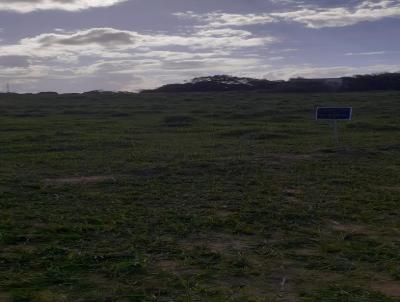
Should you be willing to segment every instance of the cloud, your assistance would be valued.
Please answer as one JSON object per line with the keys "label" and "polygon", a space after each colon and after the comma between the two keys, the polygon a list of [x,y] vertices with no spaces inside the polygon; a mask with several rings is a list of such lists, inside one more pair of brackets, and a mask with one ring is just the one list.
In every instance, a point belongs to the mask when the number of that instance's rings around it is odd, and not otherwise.
{"label": "cloud", "polygon": [[213,12],[205,14],[197,14],[191,11],[185,12],[180,12],[173,14],[176,16],[185,19],[193,19],[207,24],[207,27],[212,27],[216,28],[221,27],[238,26],[242,26],[260,24],[265,24],[279,21],[273,17],[266,13],[264,14],[236,14],[220,12]]}
{"label": "cloud", "polygon": [[344,54],[347,56],[367,56],[382,55],[387,54],[387,51],[375,51],[373,52],[366,52],[352,53],[352,52]]}
{"label": "cloud", "polygon": [[[40,83],[46,82],[56,86],[55,81],[64,82],[66,87],[71,83],[76,83],[77,78],[92,84],[87,87],[93,88],[96,83],[100,84],[106,81],[112,82],[116,90],[129,88],[133,89],[135,85],[129,85],[129,80],[134,76],[143,80],[134,82],[142,88],[148,88],[165,83],[173,78],[179,80],[196,76],[200,74],[205,75],[224,72],[233,73],[239,70],[246,70],[261,63],[261,58],[244,56],[242,51],[246,48],[246,54],[251,54],[260,48],[265,49],[268,45],[277,41],[275,37],[265,36],[255,36],[249,31],[225,28],[217,29],[194,29],[191,33],[179,34],[141,33],[134,31],[121,30],[113,28],[91,28],[70,32],[60,30],[22,39],[17,43],[0,46],[0,67],[0,80],[7,78],[20,83],[25,80],[33,85],[33,81]],[[119,81],[111,81],[114,74]],[[123,75],[127,81],[120,80]],[[64,87],[64,91],[73,90]],[[99,85],[96,89],[103,89]]]}
{"label": "cloud", "polygon": [[147,34],[111,28],[93,28],[72,32],[66,32],[46,33],[31,37],[23,38],[19,43],[0,46],[0,52],[4,57],[5,55],[12,56],[29,56],[33,58],[50,58],[57,59],[61,58],[65,61],[66,57],[70,62],[70,56],[80,57],[85,56],[112,57],[120,57],[129,56],[133,53],[138,54],[154,53],[156,51],[164,51],[164,54],[172,54],[166,52],[171,48],[175,48],[179,47],[195,53],[210,50],[214,53],[224,51],[228,53],[235,50],[243,48],[264,47],[277,41],[276,38],[269,36],[258,37],[247,31],[234,29],[201,29],[185,35]]}
{"label": "cloud", "polygon": [[355,6],[349,7],[321,7],[300,5],[296,10],[289,11],[257,14],[236,14],[220,12],[214,12],[203,14],[197,14],[191,11],[176,13],[175,15],[181,18],[187,18],[194,19],[203,24],[202,27],[216,28],[230,26],[243,26],[272,23],[285,21],[286,22],[294,22],[303,24],[309,28],[342,27],[354,25],[361,22],[371,21],[375,21],[390,17],[400,17],[400,2],[397,0],[382,0],[378,1],[364,1]]}
{"label": "cloud", "polygon": [[[274,79],[283,79],[300,76],[307,77],[328,77],[385,71],[398,71],[400,67],[396,65],[378,65],[356,68],[344,66],[324,67],[301,65],[287,65],[285,55],[298,50],[292,48],[269,50],[270,45],[280,41],[275,37],[255,34],[246,28],[238,28],[243,25],[262,24],[281,21],[307,23],[286,17],[269,14],[230,14],[217,12],[201,15],[190,13],[180,13],[180,17],[197,19],[199,23],[184,33],[154,33],[125,30],[107,27],[82,29],[74,31],[68,31],[58,28],[53,31],[34,36],[30,36],[12,44],[0,44],[0,82],[7,81],[16,84],[20,91],[58,90],[63,92],[96,89],[125,90],[135,90],[153,87],[168,83],[179,82],[198,76],[204,76],[223,73],[235,75]],[[377,55],[381,52],[365,52],[363,53],[349,53],[346,55]],[[297,11],[311,10],[311,8],[300,7]],[[376,4],[372,9],[379,9],[380,5]]]}
{"label": "cloud", "polygon": [[105,7],[112,6],[126,1],[128,0],[4,0],[0,1],[0,11],[12,11],[20,13],[27,13],[40,10],[54,10],[77,11],[99,7]]}
{"label": "cloud", "polygon": [[58,53],[74,53],[82,55],[90,55],[95,54],[99,55],[111,53],[117,53],[121,54],[125,51],[136,50],[161,49],[167,47],[183,47],[194,50],[199,49],[235,49],[253,47],[266,45],[275,42],[275,38],[270,36],[256,37],[251,33],[247,31],[231,29],[217,30],[201,30],[185,35],[143,34],[133,31],[128,31],[111,28],[90,28],[92,29],[82,30],[72,33],[46,33],[34,37],[22,39],[19,44],[0,47],[2,53],[15,52],[23,53],[27,51],[33,53],[38,53],[44,55]]}
{"label": "cloud", "polygon": [[0,67],[10,68],[14,68],[14,67],[18,68],[21,67],[27,67],[30,65],[29,60],[29,56],[17,55],[8,55],[6,56],[0,56]]}
{"label": "cloud", "polygon": [[285,59],[285,57],[281,56],[277,56],[273,57],[269,57],[268,60],[271,61],[280,61]]}
{"label": "cloud", "polygon": [[316,8],[305,8],[297,11],[278,13],[272,13],[271,16],[291,22],[296,22],[304,24],[310,28],[337,27],[351,26],[361,22],[370,21],[375,21],[389,17],[400,17],[400,3],[396,0],[385,0],[381,1],[365,1],[354,7]]}

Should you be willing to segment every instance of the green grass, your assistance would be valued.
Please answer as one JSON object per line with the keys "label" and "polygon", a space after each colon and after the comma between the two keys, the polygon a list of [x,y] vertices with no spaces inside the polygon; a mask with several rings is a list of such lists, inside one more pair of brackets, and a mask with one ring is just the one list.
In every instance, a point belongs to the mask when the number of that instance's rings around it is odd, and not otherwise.
{"label": "green grass", "polygon": [[[400,172],[400,92],[379,93],[305,94],[223,93],[219,94],[121,95],[98,97],[50,97],[24,96],[0,97],[0,301],[55,301],[304,301],[377,302],[400,301]],[[313,108],[318,105],[354,106],[354,121],[340,123],[341,147],[333,146],[332,129],[328,123],[313,121]]]}

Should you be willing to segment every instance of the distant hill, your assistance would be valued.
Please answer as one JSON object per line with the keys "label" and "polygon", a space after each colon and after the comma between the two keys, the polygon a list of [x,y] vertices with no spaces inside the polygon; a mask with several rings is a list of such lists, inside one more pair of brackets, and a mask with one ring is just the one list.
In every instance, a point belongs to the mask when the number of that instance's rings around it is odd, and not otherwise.
{"label": "distant hill", "polygon": [[154,93],[161,92],[165,93],[184,92],[207,92],[230,91],[252,91],[256,90],[274,92],[319,92],[342,91],[361,91],[384,90],[400,90],[400,72],[398,73],[388,73],[364,75],[359,75],[351,77],[331,78],[308,79],[302,78],[294,78],[287,81],[272,81],[264,79],[258,79],[242,77],[237,77],[226,75],[216,75],[212,76],[195,78],[186,83],[180,84],[168,84],[152,90],[143,90],[142,93]]}

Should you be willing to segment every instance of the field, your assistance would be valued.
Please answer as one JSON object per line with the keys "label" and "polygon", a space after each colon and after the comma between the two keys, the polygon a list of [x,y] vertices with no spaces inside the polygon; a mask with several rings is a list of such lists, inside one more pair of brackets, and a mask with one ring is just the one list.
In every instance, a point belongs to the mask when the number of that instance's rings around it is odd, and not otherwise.
{"label": "field", "polygon": [[[70,96],[0,96],[0,302],[122,301],[300,301],[379,302],[400,301],[400,92],[317,94],[266,94],[253,93],[116,95]],[[331,124],[313,121],[313,108],[318,105],[348,105],[354,107],[354,121],[340,123],[341,146],[333,144]]]}

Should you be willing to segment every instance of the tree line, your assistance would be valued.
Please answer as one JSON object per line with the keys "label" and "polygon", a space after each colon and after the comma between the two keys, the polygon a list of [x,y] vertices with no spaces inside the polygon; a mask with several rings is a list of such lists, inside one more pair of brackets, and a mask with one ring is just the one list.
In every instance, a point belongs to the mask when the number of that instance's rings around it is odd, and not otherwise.
{"label": "tree line", "polygon": [[251,91],[255,90],[273,92],[322,92],[345,91],[363,91],[386,90],[400,90],[400,72],[398,73],[386,73],[362,75],[358,75],[350,77],[313,79],[299,78],[295,78],[285,81],[272,81],[264,79],[259,79],[240,77],[235,77],[227,75],[219,75],[195,78],[188,82],[181,84],[168,84],[152,90],[143,90],[142,93],[157,92],[180,92],[239,91]]}

